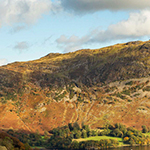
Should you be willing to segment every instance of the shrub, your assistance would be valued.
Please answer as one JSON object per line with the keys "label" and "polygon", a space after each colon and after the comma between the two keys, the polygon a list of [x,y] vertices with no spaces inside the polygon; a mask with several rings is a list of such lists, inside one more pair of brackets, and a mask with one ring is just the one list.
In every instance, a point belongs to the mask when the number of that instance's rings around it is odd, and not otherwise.
{"label": "shrub", "polygon": [[150,86],[146,86],[148,87],[143,88],[143,91],[150,91]]}
{"label": "shrub", "polygon": [[128,81],[130,82],[125,83],[125,85],[132,85],[133,83],[133,81]]}
{"label": "shrub", "polygon": [[125,90],[121,92],[123,94],[131,96],[130,95],[130,91],[129,90]]}
{"label": "shrub", "polygon": [[69,93],[69,98],[72,99],[75,94],[75,91],[71,88],[69,88],[70,94]]}

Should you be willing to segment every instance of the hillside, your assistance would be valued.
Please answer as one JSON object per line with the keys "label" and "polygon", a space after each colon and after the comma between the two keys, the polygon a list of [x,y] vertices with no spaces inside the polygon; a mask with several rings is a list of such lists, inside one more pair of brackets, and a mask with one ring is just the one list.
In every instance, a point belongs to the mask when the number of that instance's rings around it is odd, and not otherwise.
{"label": "hillside", "polygon": [[33,132],[37,130],[41,132],[47,131],[55,127],[77,121],[81,124],[83,122],[90,125],[93,128],[102,126],[107,123],[114,123],[119,122],[129,126],[134,126],[139,129],[143,125],[150,126],[150,101],[149,103],[150,95],[150,41],[145,42],[139,41],[133,42],[125,43],[94,50],[87,49],[65,54],[53,53],[50,54],[37,60],[25,62],[17,62],[0,67],[0,128],[8,129],[10,128],[29,131]]}

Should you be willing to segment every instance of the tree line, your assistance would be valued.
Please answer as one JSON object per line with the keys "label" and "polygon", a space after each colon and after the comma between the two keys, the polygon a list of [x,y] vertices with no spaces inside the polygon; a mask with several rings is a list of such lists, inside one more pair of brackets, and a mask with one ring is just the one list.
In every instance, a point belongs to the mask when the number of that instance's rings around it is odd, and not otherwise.
{"label": "tree line", "polygon": [[[79,142],[74,139],[85,138],[87,138],[93,136],[104,136],[119,137],[123,139],[124,144],[128,144],[132,145],[137,144],[142,145],[144,144],[149,145],[150,143],[150,137],[143,134],[144,133],[146,133],[150,131],[146,126],[142,126],[142,131],[136,130],[135,128],[131,127],[126,127],[125,125],[118,123],[112,125],[110,124],[106,124],[101,130],[99,129],[92,129],[87,125],[83,124],[80,126],[77,121],[74,123],[70,123],[67,125],[55,128],[48,132],[45,132],[43,136],[38,133],[38,131],[35,133],[30,133],[18,132],[11,129],[7,131],[7,135],[10,135],[8,136],[1,136],[3,137],[2,139],[0,135],[0,145],[5,145],[10,146],[11,147],[7,149],[10,150],[13,148],[16,150],[31,150],[30,146],[36,146],[45,147],[49,149],[54,149],[52,148],[59,149],[86,149],[93,146],[97,148],[101,148],[115,147],[119,145],[119,143],[117,140],[107,139],[103,139],[99,141],[91,141],[93,140],[87,141],[83,141]],[[22,143],[22,147],[16,146],[14,140],[12,140],[12,137],[18,139],[18,143]]]}

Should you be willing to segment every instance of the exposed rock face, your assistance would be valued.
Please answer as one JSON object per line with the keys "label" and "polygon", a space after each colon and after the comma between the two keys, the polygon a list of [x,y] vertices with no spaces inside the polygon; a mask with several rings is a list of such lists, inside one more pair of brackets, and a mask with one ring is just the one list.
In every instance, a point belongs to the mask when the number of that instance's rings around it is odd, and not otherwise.
{"label": "exposed rock face", "polygon": [[150,117],[149,119],[150,109],[149,99],[150,83],[150,41],[144,42],[139,41],[135,42],[131,42],[123,44],[119,44],[101,49],[93,50],[80,50],[72,53],[62,54],[50,54],[38,60],[26,62],[18,62],[0,67],[0,128],[9,128],[27,130],[32,132],[38,129],[41,133],[52,128],[72,122],[78,121],[80,123],[84,122],[92,127],[99,127],[106,123],[112,123],[119,122],[139,128],[143,125],[149,125]]}

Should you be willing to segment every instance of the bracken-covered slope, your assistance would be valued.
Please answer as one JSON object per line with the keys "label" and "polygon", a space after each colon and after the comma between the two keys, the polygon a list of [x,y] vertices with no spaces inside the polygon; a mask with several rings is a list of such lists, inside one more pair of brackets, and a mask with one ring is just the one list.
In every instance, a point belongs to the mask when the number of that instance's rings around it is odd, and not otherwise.
{"label": "bracken-covered slope", "polygon": [[100,127],[107,123],[114,123],[118,122],[139,128],[143,125],[150,126],[150,47],[150,41],[145,42],[139,41],[120,44],[99,49],[93,50],[87,49],[65,54],[53,53],[34,61],[22,62],[17,62],[0,67],[0,128],[9,129],[9,128],[27,130],[33,132],[37,130],[41,132],[47,131],[55,127],[68,124],[69,123],[77,121],[81,124],[82,123],[89,124],[91,128]]}

